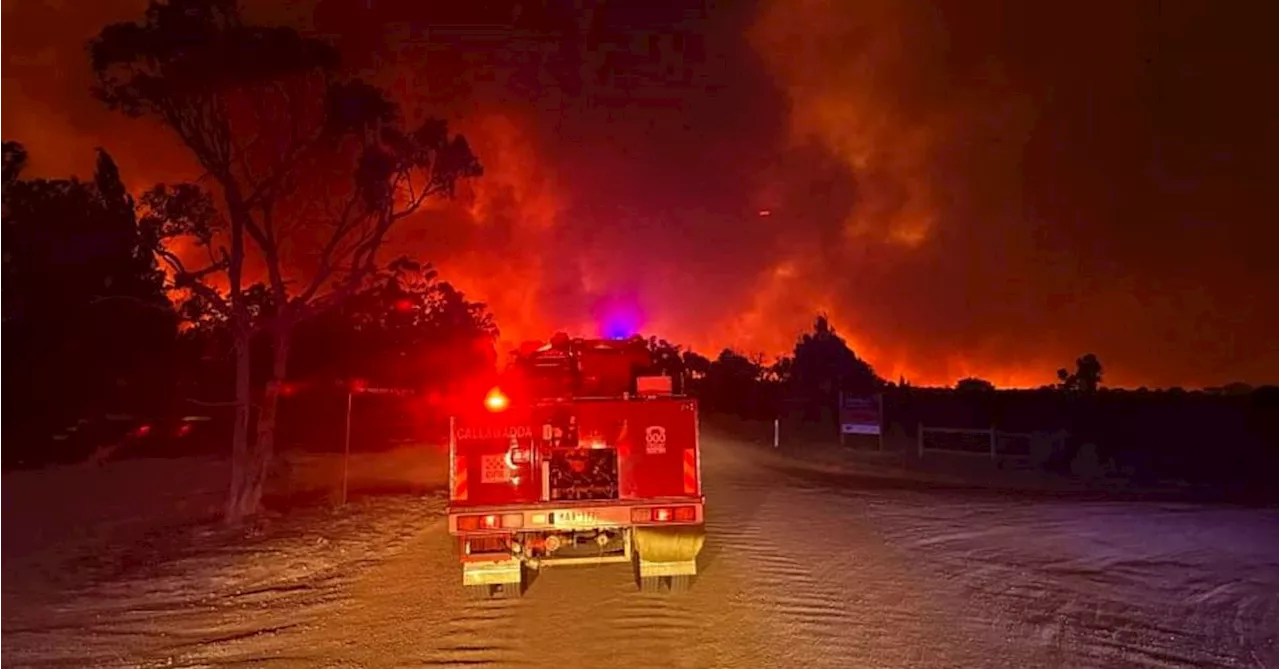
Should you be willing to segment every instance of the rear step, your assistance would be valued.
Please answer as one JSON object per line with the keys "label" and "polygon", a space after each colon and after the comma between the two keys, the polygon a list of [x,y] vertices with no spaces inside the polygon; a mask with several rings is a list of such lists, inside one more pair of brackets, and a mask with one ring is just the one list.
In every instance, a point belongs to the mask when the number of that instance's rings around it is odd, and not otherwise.
{"label": "rear step", "polygon": [[505,583],[503,584],[471,585],[465,587],[469,598],[478,600],[497,599],[513,599],[523,597],[523,583]]}
{"label": "rear step", "polygon": [[[516,554],[496,552],[479,553],[471,551],[470,558],[463,561],[463,583],[470,597],[480,599],[521,597],[533,573],[547,567],[589,564],[593,565],[632,562],[638,590],[645,592],[681,592],[690,589],[697,574],[697,558],[705,540],[705,528],[699,524],[679,527],[643,527],[629,528],[624,535],[622,553],[606,554],[606,544],[602,543],[600,556],[572,555],[558,558],[552,553],[530,556],[528,547],[508,538],[484,537],[485,546],[496,540]],[[526,535],[524,541],[539,541]]]}
{"label": "rear step", "polygon": [[524,566],[520,559],[512,557],[502,559],[468,562],[463,562],[463,585],[471,598],[485,599],[492,598],[517,598],[523,595],[524,581]]}

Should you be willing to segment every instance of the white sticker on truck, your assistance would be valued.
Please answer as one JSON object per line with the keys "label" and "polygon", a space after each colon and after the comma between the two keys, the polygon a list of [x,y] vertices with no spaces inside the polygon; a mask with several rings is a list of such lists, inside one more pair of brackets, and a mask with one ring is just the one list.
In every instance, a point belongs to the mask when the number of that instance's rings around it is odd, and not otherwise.
{"label": "white sticker on truck", "polygon": [[512,470],[507,466],[506,459],[506,454],[500,454],[484,455],[481,459],[482,468],[481,477],[481,482],[486,484],[495,483],[504,483],[509,482]]}
{"label": "white sticker on truck", "polygon": [[645,450],[647,454],[653,455],[666,454],[666,449],[667,435],[663,426],[650,426],[645,429]]}

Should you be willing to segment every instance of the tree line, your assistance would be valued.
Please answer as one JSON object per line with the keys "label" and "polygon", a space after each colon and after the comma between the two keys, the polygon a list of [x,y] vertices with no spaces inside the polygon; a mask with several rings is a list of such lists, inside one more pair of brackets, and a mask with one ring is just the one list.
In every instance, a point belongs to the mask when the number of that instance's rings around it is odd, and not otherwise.
{"label": "tree line", "polygon": [[656,337],[648,340],[656,371],[676,378],[682,391],[699,397],[707,411],[733,414],[745,418],[762,418],[776,415],[783,401],[803,409],[808,417],[816,417],[825,408],[833,408],[841,392],[862,395],[874,394],[890,384],[878,375],[870,364],[856,354],[830,323],[826,315],[818,314],[810,331],[799,334],[791,352],[768,362],[762,354],[749,354],[728,347],[713,357],[707,357],[695,351]]}
{"label": "tree line", "polygon": [[[92,180],[28,178],[28,154],[18,141],[3,146],[4,333],[6,463],[22,451],[53,448],[46,439],[106,413],[191,412],[193,407],[223,407],[231,414],[229,439],[233,469],[225,515],[234,522],[257,511],[274,450],[279,402],[297,381],[365,378],[383,385],[444,388],[461,377],[497,366],[496,323],[484,305],[471,300],[439,276],[425,258],[385,258],[384,242],[397,225],[435,201],[449,200],[466,181],[483,177],[482,165],[465,140],[440,119],[403,110],[388,93],[345,69],[335,45],[290,28],[247,23],[234,0],[152,0],[138,20],[106,25],[88,45],[95,98],[108,109],[155,123],[180,142],[202,174],[193,182],[155,184],[133,197],[109,152],[100,149]],[[842,392],[866,394],[891,386],[853,352],[825,317],[819,316],[788,355],[773,362],[728,349],[711,359],[657,338],[649,341],[659,365],[686,383],[710,410],[753,416],[775,413],[783,400],[816,417]],[[1103,371],[1095,356],[1084,356],[1073,371],[1058,373],[1064,391],[1096,393]],[[981,380],[965,380],[962,389],[987,389]]]}
{"label": "tree line", "polygon": [[[234,521],[256,510],[273,452],[277,409],[299,325],[344,303],[388,273],[402,289],[406,266],[387,268],[378,257],[389,230],[431,200],[452,197],[458,183],[482,172],[466,141],[434,117],[409,118],[385,92],[344,71],[334,45],[286,28],[245,22],[236,3],[223,0],[151,1],[140,20],[108,25],[88,44],[96,98],[111,110],[155,121],[183,144],[203,173],[196,183],[158,184],[135,201],[124,187],[113,161],[103,152],[92,184],[68,180],[22,180],[25,153],[20,144],[5,145],[5,276],[24,296],[5,308],[5,329],[14,331],[23,347],[44,348],[45,361],[21,373],[24,401],[49,423],[71,409],[118,398],[115,388],[158,388],[151,378],[165,369],[143,369],[125,355],[157,349],[139,344],[136,318],[153,326],[146,334],[178,356],[181,339],[172,335],[180,321],[217,328],[231,355],[233,471],[226,515]],[[254,350],[263,351],[268,362],[255,371]],[[186,299],[176,308],[164,298],[175,291]],[[86,341],[87,332],[100,333],[112,342]],[[74,317],[51,310],[75,310]],[[37,396],[53,402],[35,405]]]}
{"label": "tree line", "polygon": [[[339,375],[357,368],[389,380],[416,372],[447,376],[493,359],[483,344],[461,345],[494,335],[493,319],[414,258],[387,263],[380,253],[390,230],[434,200],[453,198],[459,183],[482,176],[482,167],[466,141],[439,118],[403,111],[388,93],[344,68],[335,44],[290,28],[247,22],[235,0],[152,0],[138,19],[107,25],[88,44],[94,96],[108,109],[156,124],[182,145],[203,174],[193,183],[156,184],[134,200],[108,153],[101,151],[93,181],[24,179],[27,154],[19,142],[4,145],[5,274],[11,297],[4,304],[5,352],[11,392],[6,394],[6,434],[41,435],[91,414],[182,402],[209,390],[215,398],[204,403],[230,406],[232,469],[225,514],[233,522],[257,511],[273,455],[279,404],[291,378],[309,373]],[[707,365],[706,383],[714,385],[721,367],[739,375],[754,373],[738,356],[724,355]],[[437,359],[416,364],[423,352],[435,350]]]}
{"label": "tree line", "polygon": [[[181,289],[173,274],[163,271],[161,256],[173,252],[161,227],[172,225],[172,211],[157,211],[152,190],[136,201],[128,195],[113,159],[101,150],[92,180],[25,178],[27,154],[20,142],[5,141],[3,174],[4,280],[3,322],[5,379],[12,391],[4,395],[6,459],[18,457],[26,449],[49,449],[48,436],[62,434],[83,420],[110,414],[196,413],[234,405],[236,388],[235,345],[231,319],[195,293]],[[342,301],[297,323],[291,333],[287,376],[293,385],[358,378],[390,386],[444,386],[448,380],[493,367],[497,326],[484,304],[470,300],[425,262],[402,256],[378,267]],[[251,404],[261,400],[275,362],[271,331],[258,327],[250,337]],[[246,312],[266,323],[278,309],[267,283],[257,282],[242,290]]]}
{"label": "tree line", "polygon": [[[175,252],[176,230],[197,231],[220,214],[212,196],[190,184],[160,185],[131,198],[112,157],[101,149],[91,180],[27,178],[27,152],[18,142],[5,142],[3,175],[4,277],[8,289],[3,306],[5,380],[12,391],[4,395],[6,458],[57,459],[60,445],[50,439],[84,421],[108,414],[238,413],[242,380],[235,319],[205,295],[227,300],[227,286],[210,282],[197,289],[165,259]],[[490,311],[444,280],[425,259],[402,257],[374,265],[356,285],[289,322],[286,358],[281,369],[278,295],[266,281],[245,282],[238,299],[248,321],[248,426],[259,436],[262,405],[275,385],[276,396],[289,396],[301,388],[349,384],[352,380],[427,393],[448,393],[452,385],[493,372],[504,362],[495,346],[499,329]],[[647,340],[656,371],[674,377],[680,391],[698,397],[706,411],[762,420],[785,415],[812,421],[831,421],[840,394],[866,395],[910,391],[907,379],[887,380],[853,350],[825,316],[818,314],[787,355],[771,360],[728,348],[711,357],[655,336]],[[1042,389],[1059,396],[1088,398],[1103,391],[1103,366],[1094,354],[1078,357],[1073,371],[1058,370],[1058,384]],[[982,379],[966,378],[956,383],[954,395],[981,407],[996,386]]]}

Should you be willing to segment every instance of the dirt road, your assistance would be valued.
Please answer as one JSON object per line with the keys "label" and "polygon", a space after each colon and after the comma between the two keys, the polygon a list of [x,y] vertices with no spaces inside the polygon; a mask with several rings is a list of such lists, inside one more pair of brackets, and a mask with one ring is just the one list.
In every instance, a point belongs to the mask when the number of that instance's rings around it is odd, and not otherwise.
{"label": "dirt road", "polygon": [[[1277,666],[1277,514],[1272,510],[1069,500],[874,484],[851,473],[797,470],[766,451],[712,435],[704,440],[709,537],[694,590],[676,595],[638,593],[626,566],[547,569],[520,600],[471,601],[463,598],[452,543],[444,531],[439,501],[418,499],[413,517],[386,501],[386,540],[338,570],[292,568],[291,577],[193,603],[196,591],[209,585],[176,574],[166,586],[115,587],[115,600],[73,604],[52,630],[32,625],[13,634],[8,614],[4,632],[6,665],[397,667],[401,666],[586,667],[771,667]],[[272,561],[296,561],[307,552],[282,551],[238,558],[270,572]],[[52,648],[79,639],[78,647]]]}

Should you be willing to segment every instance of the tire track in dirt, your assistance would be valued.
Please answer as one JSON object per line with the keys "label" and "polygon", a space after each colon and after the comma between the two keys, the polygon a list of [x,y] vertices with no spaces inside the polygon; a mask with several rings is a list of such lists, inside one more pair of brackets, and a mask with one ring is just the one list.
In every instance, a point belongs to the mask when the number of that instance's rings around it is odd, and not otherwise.
{"label": "tire track in dirt", "polygon": [[1006,634],[997,622],[972,616],[966,591],[921,570],[908,554],[888,541],[867,511],[869,505],[885,502],[879,493],[833,488],[782,472],[770,465],[778,459],[770,450],[737,449],[735,475],[728,488],[731,499],[752,500],[750,522],[730,524],[721,530],[722,540],[743,553],[754,588],[748,604],[759,609],[794,639],[790,661],[825,667],[871,666],[1002,667],[1037,666],[1042,654]]}

